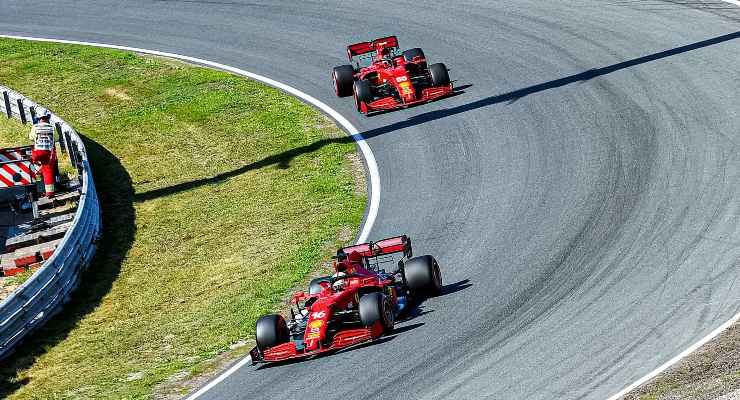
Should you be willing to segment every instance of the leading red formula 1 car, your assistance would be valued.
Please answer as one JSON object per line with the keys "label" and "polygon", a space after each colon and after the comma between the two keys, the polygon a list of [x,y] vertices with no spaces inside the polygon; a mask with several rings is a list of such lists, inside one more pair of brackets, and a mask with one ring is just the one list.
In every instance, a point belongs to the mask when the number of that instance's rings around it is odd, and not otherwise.
{"label": "leading red formula 1 car", "polygon": [[[253,364],[264,362],[274,362],[310,356],[347,347],[374,340],[393,329],[395,318],[407,308],[412,298],[440,294],[442,287],[441,273],[437,262],[430,254],[413,258],[410,238],[399,236],[339,249],[334,263],[335,273],[331,276],[320,277],[311,281],[308,292],[296,292],[292,297],[291,317],[288,321],[279,314],[269,314],[259,318],[256,325],[256,346],[250,352]],[[387,272],[382,266],[391,264],[394,270]]]}
{"label": "leading red formula 1 car", "polygon": [[443,63],[428,64],[422,49],[414,48],[400,52],[396,35],[367,42],[356,43],[347,47],[347,53],[351,65],[341,65],[333,69],[332,78],[336,94],[340,97],[354,95],[357,110],[365,114],[375,111],[388,110],[430,101],[453,93],[453,87],[446,67]]}

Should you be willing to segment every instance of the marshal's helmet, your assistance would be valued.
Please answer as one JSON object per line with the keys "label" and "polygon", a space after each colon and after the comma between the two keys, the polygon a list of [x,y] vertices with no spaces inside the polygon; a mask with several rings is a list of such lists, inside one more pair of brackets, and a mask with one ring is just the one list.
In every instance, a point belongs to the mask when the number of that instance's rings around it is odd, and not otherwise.
{"label": "marshal's helmet", "polygon": [[47,110],[43,110],[37,109],[36,112],[36,118],[39,119],[44,119],[49,120],[51,117],[51,113]]}

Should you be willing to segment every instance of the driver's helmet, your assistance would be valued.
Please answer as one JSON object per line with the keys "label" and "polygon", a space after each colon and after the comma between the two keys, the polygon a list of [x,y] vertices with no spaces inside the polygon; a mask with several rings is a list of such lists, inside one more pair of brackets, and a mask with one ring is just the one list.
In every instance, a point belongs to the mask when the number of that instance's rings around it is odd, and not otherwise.
{"label": "driver's helmet", "polygon": [[379,60],[390,63],[391,59],[391,51],[389,48],[381,47],[378,51],[379,56]]}
{"label": "driver's helmet", "polygon": [[[345,279],[339,279],[334,281],[333,286],[334,291],[339,291],[345,288]],[[346,276],[346,273],[342,272],[337,272],[331,276],[334,278],[340,278]]]}

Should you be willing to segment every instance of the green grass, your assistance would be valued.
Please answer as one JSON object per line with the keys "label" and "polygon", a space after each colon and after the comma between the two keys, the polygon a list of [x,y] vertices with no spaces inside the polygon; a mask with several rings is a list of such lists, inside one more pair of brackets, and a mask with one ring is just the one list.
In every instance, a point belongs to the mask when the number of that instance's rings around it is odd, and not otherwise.
{"label": "green grass", "polygon": [[7,119],[4,113],[0,113],[0,148],[10,147],[20,145],[26,145],[31,143],[28,138],[28,134],[30,130],[30,126],[21,124],[17,119]]}
{"label": "green grass", "polygon": [[[0,40],[0,82],[51,108],[85,135],[103,211],[105,233],[96,257],[71,304],[18,351],[0,371],[0,396],[12,399],[51,398],[145,398],[152,393],[154,387],[178,372],[198,372],[208,368],[209,360],[241,339],[251,338],[257,316],[277,308],[288,290],[301,284],[335,246],[348,242],[361,222],[366,199],[351,168],[356,146],[319,112],[274,89],[240,77],[164,59],[138,56],[133,53],[75,46]],[[5,121],[0,124],[0,144],[16,133]]]}
{"label": "green grass", "polygon": [[[32,143],[28,137],[31,125],[25,125],[15,118],[11,119],[7,119],[5,113],[0,113],[0,148],[31,145]],[[57,147],[59,173],[71,177],[77,175],[77,171],[72,165],[69,159],[61,152],[59,147]],[[38,177],[39,181],[42,178]]]}
{"label": "green grass", "polygon": [[740,389],[740,324],[735,324],[706,344],[654,379],[636,389],[625,397],[625,400],[648,400],[691,399],[703,400],[715,399]]}

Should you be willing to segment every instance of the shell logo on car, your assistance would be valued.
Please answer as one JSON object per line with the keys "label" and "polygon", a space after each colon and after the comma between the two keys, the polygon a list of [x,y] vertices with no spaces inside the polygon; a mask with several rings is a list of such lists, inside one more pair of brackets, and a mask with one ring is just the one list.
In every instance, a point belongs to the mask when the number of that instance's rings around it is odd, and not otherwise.
{"label": "shell logo on car", "polygon": [[400,89],[401,87],[402,94],[408,94],[412,93],[411,83],[407,81],[404,81],[399,84]]}

